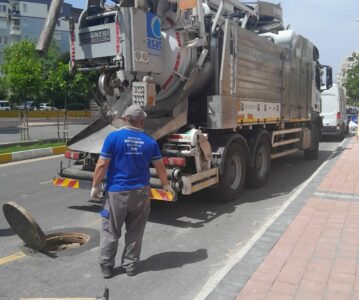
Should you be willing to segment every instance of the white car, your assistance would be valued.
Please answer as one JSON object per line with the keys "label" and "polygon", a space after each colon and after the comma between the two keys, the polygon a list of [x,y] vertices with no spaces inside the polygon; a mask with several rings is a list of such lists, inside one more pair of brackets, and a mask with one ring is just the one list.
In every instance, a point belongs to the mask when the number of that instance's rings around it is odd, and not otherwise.
{"label": "white car", "polygon": [[39,108],[39,110],[45,110],[47,111],[52,110],[56,110],[58,109],[49,105],[51,104],[45,103],[40,103]]}
{"label": "white car", "polygon": [[11,109],[10,104],[9,102],[4,100],[0,100],[0,110],[3,111],[9,111]]}

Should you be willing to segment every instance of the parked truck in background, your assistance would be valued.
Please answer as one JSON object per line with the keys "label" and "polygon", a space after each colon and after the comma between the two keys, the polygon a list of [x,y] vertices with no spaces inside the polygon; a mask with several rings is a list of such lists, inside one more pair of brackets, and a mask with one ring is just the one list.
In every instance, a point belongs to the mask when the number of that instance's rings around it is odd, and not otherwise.
{"label": "parked truck in background", "polygon": [[346,101],[344,91],[338,84],[334,84],[331,88],[322,92],[322,111],[321,115],[323,119],[323,125],[322,134],[326,136],[334,136],[343,138],[349,131],[349,121],[347,117],[346,105]]}
{"label": "parked truck in background", "polygon": [[[109,6],[101,0],[89,0],[77,23],[71,23],[71,70],[78,72],[100,71],[96,101],[101,108],[102,116],[68,142],[68,152],[64,155],[71,161],[67,166],[61,165],[54,183],[58,185],[78,188],[90,186],[95,166],[105,137],[122,126],[121,114],[128,105],[136,103],[144,107],[148,116],[145,123],[145,131],[158,141],[171,183],[179,194],[188,195],[206,188],[214,188],[220,201],[229,201],[238,197],[245,183],[256,188],[265,184],[269,176],[271,160],[302,150],[306,159],[317,159],[322,120],[321,113],[321,73],[327,73],[325,85],[331,86],[331,68],[320,65],[318,49],[307,39],[291,30],[284,30],[281,6],[265,2],[246,4],[232,0],[182,0],[134,1],[124,0]],[[38,45],[38,50],[46,52],[61,2],[57,0],[52,3],[48,19]],[[160,187],[160,182],[151,168],[151,187]]]}

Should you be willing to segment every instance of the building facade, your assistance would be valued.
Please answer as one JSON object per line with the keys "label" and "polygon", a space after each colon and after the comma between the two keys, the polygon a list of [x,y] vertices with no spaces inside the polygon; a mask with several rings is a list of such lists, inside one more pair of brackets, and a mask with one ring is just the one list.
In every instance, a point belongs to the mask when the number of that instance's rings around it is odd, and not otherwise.
{"label": "building facade", "polygon": [[343,60],[340,67],[340,70],[337,76],[337,83],[342,86],[344,84],[348,70],[352,68],[355,62],[354,56],[357,55],[357,56],[359,55],[359,51],[355,51],[357,52],[353,52],[352,55],[349,56],[344,59]]}
{"label": "building facade", "polygon": [[[5,48],[12,44],[24,39],[31,40],[37,42],[46,19],[51,2],[51,0],[29,0],[25,1],[21,0],[0,0],[0,64],[3,60],[3,52]],[[63,3],[59,20],[57,20],[57,24],[54,35],[54,39],[61,50],[63,52],[69,51],[69,23],[65,18],[77,13],[78,9],[72,7],[72,5],[67,3]]]}

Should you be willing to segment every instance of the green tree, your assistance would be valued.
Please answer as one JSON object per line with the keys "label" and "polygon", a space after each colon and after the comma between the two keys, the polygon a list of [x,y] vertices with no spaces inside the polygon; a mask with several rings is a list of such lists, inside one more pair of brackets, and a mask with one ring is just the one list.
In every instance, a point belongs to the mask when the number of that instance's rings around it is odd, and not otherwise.
{"label": "green tree", "polygon": [[42,64],[41,60],[38,56],[36,51],[34,42],[23,40],[20,42],[12,45],[4,50],[4,63],[1,68],[2,71],[13,102],[19,103],[31,100],[35,100],[40,93],[42,86]]}
{"label": "green tree", "polygon": [[359,101],[359,55],[354,54],[353,57],[355,61],[353,66],[352,68],[348,70],[346,77],[345,83],[344,84],[347,92],[347,96],[351,99],[351,104],[355,101]]}
{"label": "green tree", "polygon": [[56,68],[51,69],[45,82],[45,88],[48,94],[51,94],[54,100],[54,104],[59,107],[66,107],[69,103],[78,102],[83,102],[83,100],[88,98],[89,88],[89,82],[84,74],[78,73],[74,74],[70,74],[68,65],[62,62],[58,62]]}
{"label": "green tree", "polygon": [[0,100],[7,99],[8,97],[8,89],[5,78],[4,77],[0,77]]}
{"label": "green tree", "polygon": [[49,71],[56,67],[59,60],[60,55],[61,57],[61,52],[59,47],[55,41],[53,40],[50,45],[49,49],[46,56],[42,57],[41,57],[43,72],[44,79],[45,77],[46,79],[49,72]]}

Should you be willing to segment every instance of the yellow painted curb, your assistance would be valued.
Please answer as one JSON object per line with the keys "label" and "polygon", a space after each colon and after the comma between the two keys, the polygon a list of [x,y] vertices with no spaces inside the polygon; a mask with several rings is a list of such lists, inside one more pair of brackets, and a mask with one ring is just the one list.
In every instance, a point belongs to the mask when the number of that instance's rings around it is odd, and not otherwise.
{"label": "yellow painted curb", "polygon": [[67,146],[59,146],[57,147],[53,147],[52,149],[53,155],[64,154],[67,150]]}
{"label": "yellow painted curb", "polygon": [[3,153],[5,154],[0,154],[0,164],[7,163],[12,161],[12,153]]}

